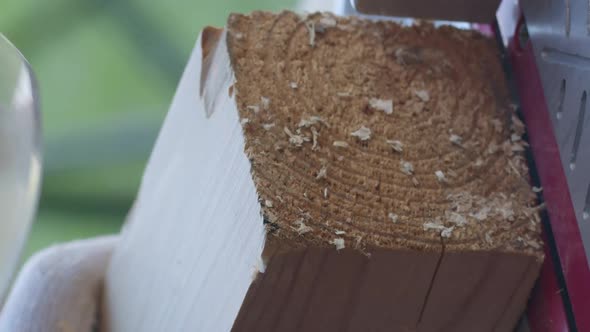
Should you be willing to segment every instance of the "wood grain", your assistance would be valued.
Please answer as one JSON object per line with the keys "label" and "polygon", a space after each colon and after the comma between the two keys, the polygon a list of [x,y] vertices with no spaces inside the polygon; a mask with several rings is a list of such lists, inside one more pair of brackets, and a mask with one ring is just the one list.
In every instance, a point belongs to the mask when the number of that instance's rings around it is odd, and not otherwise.
{"label": "wood grain", "polygon": [[413,252],[400,250],[395,252],[387,250],[376,251],[370,258],[361,253],[348,249],[339,252],[329,249],[312,249],[292,251],[274,256],[270,262],[267,271],[253,283],[234,326],[232,331],[378,331],[386,327],[396,327],[413,328],[417,325],[440,255],[436,252],[417,254]]}
{"label": "wood grain", "polygon": [[530,185],[524,152],[524,128],[511,106],[494,43],[478,33],[422,24],[414,27],[322,14],[268,13],[256,12],[249,15],[231,15],[223,32],[208,30],[213,39],[198,41],[145,173],[131,221],[113,258],[106,281],[107,326],[112,332],[177,330],[216,331],[470,331],[510,331],[516,324],[543,259],[537,204]]}
{"label": "wood grain", "polygon": [[[439,247],[441,238],[448,250],[499,250],[540,255],[539,219],[535,217],[535,196],[528,181],[528,169],[523,154],[526,145],[521,139],[523,129],[510,104],[501,67],[492,41],[476,33],[447,27],[436,29],[426,24],[406,29],[390,22],[375,22],[324,15],[299,16],[290,12],[275,14],[256,12],[251,15],[233,15],[229,18],[227,44],[236,78],[235,89],[253,176],[267,222],[273,226],[269,236],[280,238],[295,247],[330,246],[336,238],[343,238],[345,247],[408,248],[423,250]],[[364,139],[354,136],[361,127],[371,133]],[[398,140],[404,148],[397,152],[388,141]],[[391,114],[379,108],[378,103],[392,105]],[[334,142],[344,142],[347,147],[334,146]],[[300,223],[310,228],[302,232]]]}
{"label": "wood grain", "polygon": [[527,144],[521,139],[524,129],[511,106],[493,42],[476,33],[445,27],[436,29],[427,24],[405,29],[391,22],[374,22],[316,14],[301,16],[288,12],[277,14],[256,12],[250,15],[232,15],[228,22],[228,48],[236,77],[235,89],[246,140],[246,152],[252,163],[252,172],[267,223],[267,248],[277,246],[267,258],[268,270],[251,287],[233,331],[385,331],[389,329],[415,331],[507,331],[513,328],[523,308],[542,261],[539,219],[523,153]]}

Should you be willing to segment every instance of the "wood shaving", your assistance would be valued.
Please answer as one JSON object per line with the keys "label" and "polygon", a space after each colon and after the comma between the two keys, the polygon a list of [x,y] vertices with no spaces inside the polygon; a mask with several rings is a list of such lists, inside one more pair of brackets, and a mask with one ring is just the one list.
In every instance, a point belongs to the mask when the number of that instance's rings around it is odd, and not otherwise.
{"label": "wood shaving", "polygon": [[497,207],[497,211],[501,216],[503,219],[510,220],[510,221],[514,220],[514,216],[515,214],[513,209],[512,208],[512,202],[508,201],[501,206]]}
{"label": "wood shaving", "polygon": [[346,232],[341,230],[335,230],[335,234],[338,235],[342,235],[346,234]]}
{"label": "wood shaving", "polygon": [[275,126],[275,124],[273,123],[265,123],[267,124],[262,124],[263,129],[268,131],[269,130]]}
{"label": "wood shaving", "polygon": [[515,174],[519,176],[521,175],[519,171],[512,161],[512,160],[509,159],[508,161],[509,173],[511,169]]}
{"label": "wood shaving", "polygon": [[300,235],[302,235],[309,232],[313,231],[313,229],[305,224],[303,218],[300,219],[294,222],[298,226],[297,228],[291,227]]}
{"label": "wood shaving", "polygon": [[334,27],[337,25],[337,20],[336,22],[335,18],[328,16],[323,16],[319,21],[318,23],[325,28],[329,28]]}
{"label": "wood shaving", "polygon": [[316,127],[311,127],[312,137],[312,150],[316,151],[316,150],[320,149],[318,147],[318,140],[319,134],[315,128]]}
{"label": "wood shaving", "polygon": [[414,173],[414,169],[413,165],[409,162],[402,160],[400,162],[400,169],[403,173],[407,175],[411,175]]}
{"label": "wood shaving", "polygon": [[269,208],[272,208],[273,206],[273,202],[270,200],[265,200],[265,206]]}
{"label": "wood shaving", "polygon": [[249,105],[245,107],[249,110],[252,110],[255,114],[260,112],[260,107],[256,105]]}
{"label": "wood shaving", "polygon": [[400,153],[403,152],[403,146],[404,146],[402,142],[398,140],[386,140],[386,143],[391,146],[391,148],[395,151]]}
{"label": "wood shaving", "polygon": [[[258,266],[260,263],[257,264],[252,266],[251,271],[251,280],[254,281],[255,281],[259,274],[260,273],[264,273],[263,269],[262,272],[260,266]],[[64,332],[66,331],[62,331],[60,332]]]}
{"label": "wood shaving", "polygon": [[445,229],[445,226],[437,222],[425,222],[423,225],[423,227],[424,231],[433,230],[441,231]]}
{"label": "wood shaving", "polygon": [[534,248],[535,249],[540,249],[541,247],[541,245],[535,241],[531,240],[526,242],[529,246]]}
{"label": "wood shaving", "polygon": [[334,141],[333,144],[333,146],[338,147],[346,148],[350,145],[346,142],[344,141]]}
{"label": "wood shaving", "polygon": [[384,99],[372,98],[369,100],[369,104],[371,108],[382,111],[386,114],[392,114],[393,112],[393,101],[390,99]]}
{"label": "wood shaving", "polygon": [[305,25],[309,33],[309,44],[312,48],[315,47],[315,22],[311,21],[307,21],[306,20]]}
{"label": "wood shaving", "polygon": [[479,167],[481,167],[482,166],[484,162],[483,159],[478,157],[475,162],[474,165],[474,166]]}
{"label": "wood shaving", "polygon": [[461,147],[462,145],[462,137],[459,137],[461,136],[455,134],[451,134],[449,138],[450,142],[453,144]]}
{"label": "wood shaving", "polygon": [[511,151],[514,152],[521,152],[525,151],[525,149],[523,145],[516,143],[511,145]]}
{"label": "wood shaving", "polygon": [[419,181],[414,177],[413,176],[411,180],[414,186],[417,187],[419,186]]}
{"label": "wood shaving", "polygon": [[301,119],[298,125],[299,128],[308,128],[314,125],[321,124],[326,125],[324,126],[329,127],[329,125],[319,116],[309,116],[309,117]]}
{"label": "wood shaving", "polygon": [[489,245],[493,245],[493,240],[491,236],[491,231],[489,231],[485,233],[485,240]]}
{"label": "wood shaving", "polygon": [[299,134],[294,134],[286,127],[284,127],[284,131],[289,137],[289,142],[297,147],[301,147],[302,146],[304,142],[308,142],[309,138]]}
{"label": "wood shaving", "polygon": [[469,193],[463,192],[458,192],[460,193],[455,193],[447,195],[447,199],[451,201],[451,209],[456,212],[460,213],[464,213],[468,212],[472,210],[473,202],[473,197]]}
{"label": "wood shaving", "polygon": [[491,208],[487,206],[483,207],[477,212],[469,215],[479,221],[483,221],[488,218],[489,213],[491,212]]}
{"label": "wood shaving", "polygon": [[250,120],[247,118],[243,118],[242,120],[241,118],[240,124],[243,126],[249,123]]}
{"label": "wood shaving", "polygon": [[447,182],[447,180],[444,174],[441,170],[437,170],[436,172],[435,170],[435,175],[438,181],[442,183]]}
{"label": "wood shaving", "polygon": [[361,247],[361,243],[363,238],[361,235],[358,235],[356,238],[355,248],[358,249]]}
{"label": "wood shaving", "polygon": [[270,105],[270,99],[266,97],[260,97],[262,109],[266,111],[269,109]]}
{"label": "wood shaving", "polygon": [[535,212],[541,211],[545,209],[546,208],[546,204],[547,203],[543,202],[538,205],[531,208],[532,211]]}
{"label": "wood shaving", "polygon": [[279,202],[284,203],[284,201],[282,197],[278,195],[276,197]]}
{"label": "wood shaving", "polygon": [[362,141],[366,141],[370,139],[372,133],[370,129],[364,126],[361,126],[359,129],[351,133],[350,135],[353,136],[357,137],[358,139]]}
{"label": "wood shaving", "polygon": [[466,218],[462,215],[458,213],[454,212],[451,212],[447,214],[447,221],[456,225],[457,226],[461,227],[465,226],[468,222]]}
{"label": "wood shaving", "polygon": [[343,238],[334,238],[330,243],[336,246],[336,250],[341,250],[345,248],[345,242]]}
{"label": "wood shaving", "polygon": [[351,97],[351,93],[349,92],[338,92],[335,94],[339,97]]}
{"label": "wood shaving", "polygon": [[317,180],[324,179],[327,177],[327,165],[326,167],[325,165],[321,167],[316,176],[316,178]]}
{"label": "wood shaving", "polygon": [[327,187],[323,189],[323,195],[326,200],[328,197],[328,189]]}
{"label": "wood shaving", "polygon": [[414,94],[423,102],[427,102],[430,100],[430,96],[428,91],[426,90],[414,90]]}
{"label": "wood shaving", "polygon": [[525,126],[523,122],[515,115],[513,114],[511,117],[511,128],[513,132],[521,136],[525,133]]}
{"label": "wood shaving", "polygon": [[389,219],[394,223],[397,223],[398,221],[398,215],[394,213],[390,212],[388,215]]}
{"label": "wood shaving", "polygon": [[296,89],[298,88],[298,84],[295,82],[290,82],[289,85],[292,89]]}
{"label": "wood shaving", "polygon": [[498,119],[492,119],[491,122],[493,126],[495,131],[499,133],[501,133],[503,130],[503,126],[502,121],[501,121]]}
{"label": "wood shaving", "polygon": [[445,228],[441,231],[440,236],[444,238],[450,238],[455,227],[456,226],[452,226],[450,227],[443,227]]}
{"label": "wood shaving", "polygon": [[513,143],[509,140],[507,140],[502,143],[501,148],[504,154],[509,157],[513,155],[514,153],[512,150],[512,145]]}
{"label": "wood shaving", "polygon": [[517,142],[521,140],[522,139],[521,136],[515,133],[514,132],[511,136],[511,141],[513,142]]}

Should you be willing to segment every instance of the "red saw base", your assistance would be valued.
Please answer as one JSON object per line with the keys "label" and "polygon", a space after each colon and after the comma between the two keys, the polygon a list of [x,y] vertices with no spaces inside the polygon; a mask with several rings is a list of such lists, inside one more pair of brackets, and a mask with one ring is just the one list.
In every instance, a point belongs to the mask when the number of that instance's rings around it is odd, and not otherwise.
{"label": "red saw base", "polygon": [[[590,331],[590,274],[565,175],[561,162],[559,151],[545,99],[530,40],[523,47],[518,39],[518,35],[516,31],[508,47],[508,51],[517,87],[529,140],[542,186],[550,222],[550,227],[544,227],[546,246],[545,250],[546,258],[538,283],[531,297],[528,312],[528,320],[532,331],[568,331],[576,329],[568,325],[567,310],[571,310],[578,331]],[[563,289],[557,280],[558,271],[552,258],[549,237],[553,237],[569,298],[569,304],[564,304]],[[516,28],[518,32],[523,22],[522,18]]]}

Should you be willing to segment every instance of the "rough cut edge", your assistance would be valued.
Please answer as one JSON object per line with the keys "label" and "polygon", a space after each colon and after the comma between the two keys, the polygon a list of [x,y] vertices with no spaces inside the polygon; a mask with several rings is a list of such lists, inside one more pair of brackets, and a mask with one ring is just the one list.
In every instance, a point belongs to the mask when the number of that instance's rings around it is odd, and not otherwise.
{"label": "rough cut edge", "polygon": [[[233,89],[232,85],[225,87],[228,82],[234,82],[235,78],[231,69],[226,40],[226,30],[212,27],[206,27],[202,32],[200,39],[202,54],[202,67],[200,75],[200,88],[199,86],[200,95],[204,103],[205,111],[207,118],[211,116],[216,106],[217,101],[221,94]],[[230,92],[230,99],[234,95]]]}

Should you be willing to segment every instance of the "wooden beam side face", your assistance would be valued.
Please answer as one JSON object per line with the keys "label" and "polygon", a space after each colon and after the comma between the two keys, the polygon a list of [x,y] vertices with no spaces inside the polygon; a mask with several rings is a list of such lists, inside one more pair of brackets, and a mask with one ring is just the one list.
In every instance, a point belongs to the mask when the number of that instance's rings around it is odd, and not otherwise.
{"label": "wooden beam side face", "polygon": [[515,326],[520,315],[524,310],[528,296],[534,284],[541,262],[535,257],[521,254],[490,252],[445,252],[433,283],[431,292],[427,301],[419,326],[419,331],[511,331]]}
{"label": "wooden beam side face", "polygon": [[379,331],[396,327],[403,329],[414,329],[417,324],[440,257],[440,252],[423,252],[404,250],[377,250],[368,256],[360,252],[346,249],[338,251],[325,248],[312,248],[304,250],[298,250],[277,255],[271,259],[264,274],[260,274],[251,287],[232,331]]}

